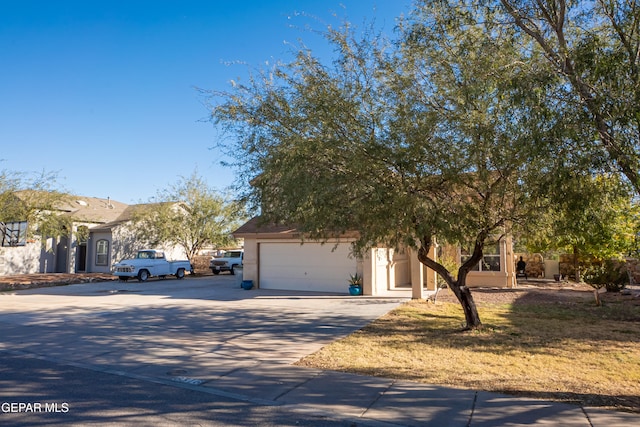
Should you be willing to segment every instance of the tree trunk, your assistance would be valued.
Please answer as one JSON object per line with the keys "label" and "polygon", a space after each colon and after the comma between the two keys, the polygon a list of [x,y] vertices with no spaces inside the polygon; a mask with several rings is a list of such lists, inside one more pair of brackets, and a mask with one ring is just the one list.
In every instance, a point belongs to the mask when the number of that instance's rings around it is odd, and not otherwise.
{"label": "tree trunk", "polygon": [[[465,329],[469,330],[482,328],[482,324],[472,295],[470,290],[466,285],[466,280],[468,269],[467,263],[465,263],[465,268],[460,268],[457,281],[455,280],[448,270],[444,266],[432,259],[428,257],[430,243],[425,243],[431,241],[428,239],[424,239],[423,244],[418,251],[418,258],[420,262],[438,273],[446,282],[458,300],[464,312],[466,324]],[[472,261],[469,265],[474,265]],[[473,257],[477,257],[476,253]]]}
{"label": "tree trunk", "polygon": [[465,284],[460,284],[459,280],[450,285],[450,287],[456,296],[463,309],[466,321],[466,325],[465,329],[482,329],[482,324],[473,297],[469,288]]}
{"label": "tree trunk", "polygon": [[581,276],[580,267],[578,259],[578,255],[579,255],[577,246],[575,244],[573,247],[573,259],[574,273],[576,282],[581,282]]}

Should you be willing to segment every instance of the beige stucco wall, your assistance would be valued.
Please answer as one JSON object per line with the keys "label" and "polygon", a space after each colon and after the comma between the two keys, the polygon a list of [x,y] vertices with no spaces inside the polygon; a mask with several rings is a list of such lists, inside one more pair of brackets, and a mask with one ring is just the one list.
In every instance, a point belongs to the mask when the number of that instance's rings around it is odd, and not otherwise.
{"label": "beige stucco wall", "polygon": [[243,274],[243,279],[248,280],[253,280],[254,286],[259,287],[258,268],[258,238],[246,238],[245,236],[244,243]]}
{"label": "beige stucco wall", "polygon": [[516,287],[515,261],[514,260],[513,246],[511,237],[505,237],[500,242],[500,253],[501,271],[497,272],[490,271],[486,272],[479,272],[473,271],[468,274],[467,281],[467,285],[471,287],[488,287],[511,288]]}
{"label": "beige stucco wall", "polygon": [[[433,291],[436,289],[437,279],[437,273],[424,265],[418,260],[417,250],[409,250],[410,256],[411,285],[412,293],[412,299],[423,299],[427,296],[427,291]],[[430,250],[429,256],[433,259],[436,259],[436,253],[437,249],[434,245]]]}
{"label": "beige stucco wall", "polygon": [[[511,237],[504,237],[500,243],[500,253],[501,271],[497,272],[489,271],[471,271],[467,277],[467,285],[471,287],[489,287],[510,288],[516,286],[515,273],[515,265]],[[412,298],[417,299],[424,299],[427,291],[432,291],[436,289],[437,277],[437,273],[418,262],[417,253],[414,251],[411,257]],[[449,257],[456,260],[458,264],[460,261],[460,255],[459,248],[452,246],[441,247],[439,251],[436,244],[431,248],[430,257],[433,259],[437,259],[436,253],[440,253],[440,257]]]}
{"label": "beige stucco wall", "polygon": [[[389,248],[371,248],[363,258],[357,261],[357,272],[363,276],[363,295],[382,295],[395,289],[412,289],[412,298],[423,299],[428,292],[436,289],[437,277],[436,273],[419,262],[416,251],[408,249],[399,252]],[[468,277],[468,286],[507,287],[515,287],[515,268],[511,240],[507,238],[501,242],[501,265],[504,271],[496,272],[471,272]],[[252,281],[259,288],[259,244],[263,242],[274,243],[300,243],[299,239],[292,238],[288,239],[267,237],[257,237],[245,236],[244,244],[243,279]],[[437,249],[434,245],[430,255],[435,258]],[[331,240],[328,244],[339,242],[337,240]],[[350,242],[342,238],[341,243]],[[456,248],[453,253],[459,254]]]}
{"label": "beige stucco wall", "polygon": [[[373,248],[368,251],[363,258],[356,260],[356,270],[363,278],[363,295],[382,295],[391,290],[403,288],[409,290],[412,280],[411,270],[412,260],[410,251],[397,251],[386,248]],[[299,239],[281,239],[250,237],[245,236],[244,245],[243,280],[252,280],[259,287],[260,280],[259,275],[259,244],[264,242],[273,243],[300,243]],[[345,239],[329,240],[326,244],[338,243],[349,243],[353,240]],[[432,289],[435,283],[432,275],[430,281]],[[426,273],[425,278],[430,276]],[[345,281],[345,292],[347,287]]]}

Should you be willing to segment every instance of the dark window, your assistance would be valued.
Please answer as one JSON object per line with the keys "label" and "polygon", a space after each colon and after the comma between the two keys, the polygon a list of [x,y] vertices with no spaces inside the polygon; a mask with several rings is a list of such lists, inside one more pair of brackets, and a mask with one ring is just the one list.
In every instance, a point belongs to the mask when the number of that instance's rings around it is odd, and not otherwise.
{"label": "dark window", "polygon": [[108,265],[109,251],[109,244],[108,240],[104,239],[96,241],[96,265],[102,265],[100,266]]}
{"label": "dark window", "polygon": [[17,246],[22,246],[26,245],[27,221],[21,221],[19,222],[10,222],[4,223],[0,222],[0,229],[2,232],[2,247]]}

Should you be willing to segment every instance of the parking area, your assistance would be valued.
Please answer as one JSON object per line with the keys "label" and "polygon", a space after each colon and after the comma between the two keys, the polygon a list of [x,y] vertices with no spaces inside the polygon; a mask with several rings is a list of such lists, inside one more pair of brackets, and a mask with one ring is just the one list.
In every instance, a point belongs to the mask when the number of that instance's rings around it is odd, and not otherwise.
{"label": "parking area", "polygon": [[188,278],[181,280],[151,280],[145,283],[109,281],[7,292],[0,294],[0,324],[3,330],[0,345],[2,349],[49,357],[60,361],[75,362],[153,377],[178,377],[191,379],[195,382],[206,382],[238,369],[265,365],[290,364],[330,342],[354,331],[398,305],[405,298],[367,298],[303,292],[240,289],[235,276],[222,275]]}

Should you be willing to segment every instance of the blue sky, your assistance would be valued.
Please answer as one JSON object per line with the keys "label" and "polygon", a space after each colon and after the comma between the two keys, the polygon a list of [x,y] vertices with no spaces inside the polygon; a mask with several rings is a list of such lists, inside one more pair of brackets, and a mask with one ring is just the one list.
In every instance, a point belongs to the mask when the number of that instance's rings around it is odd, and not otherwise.
{"label": "blue sky", "polygon": [[95,1],[22,1],[0,1],[0,169],[27,172],[52,171],[58,173],[58,182],[65,190],[78,195],[110,198],[126,203],[146,202],[162,189],[196,170],[213,187],[222,189],[232,183],[234,171],[219,165],[222,153],[215,151],[216,131],[208,119],[202,96],[195,88],[218,90],[228,88],[230,80],[243,76],[248,67],[258,67],[266,61],[290,58],[291,46],[301,39],[321,54],[325,46],[310,32],[302,29],[308,25],[321,30],[326,23],[338,24],[333,12],[357,25],[374,17],[378,25],[391,32],[397,16],[410,10],[411,0],[378,0],[162,1],[111,0]]}

